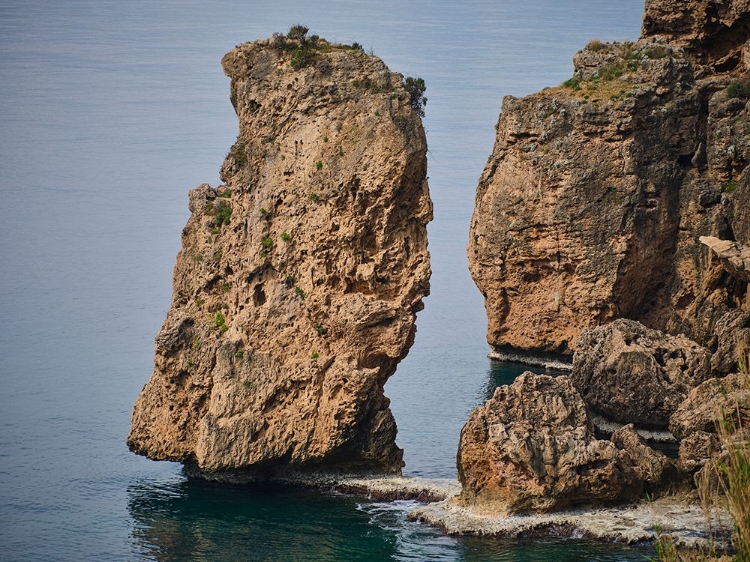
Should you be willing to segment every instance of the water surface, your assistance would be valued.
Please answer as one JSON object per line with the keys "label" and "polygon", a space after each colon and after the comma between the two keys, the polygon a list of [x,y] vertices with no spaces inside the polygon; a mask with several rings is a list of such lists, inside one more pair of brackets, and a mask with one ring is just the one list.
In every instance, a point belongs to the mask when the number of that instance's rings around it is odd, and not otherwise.
{"label": "water surface", "polygon": [[300,22],[328,40],[363,43],[396,71],[426,79],[429,176],[436,217],[429,230],[433,270],[432,293],[419,317],[416,345],[386,387],[399,427],[398,444],[405,449],[406,474],[454,478],[457,435],[470,410],[488,396],[497,381],[509,382],[518,371],[490,367],[484,340],[485,317],[481,298],[469,278],[464,250],[476,183],[492,146],[502,96],[527,94],[570,77],[572,55],[590,39],[635,39],[639,31],[642,0],[470,0],[466,2],[371,0],[214,1],[0,0],[0,264],[0,542],[3,560],[459,560],[627,560],[634,553],[615,547],[567,541],[516,543],[449,538],[428,527],[406,522],[407,503],[383,504],[338,495],[294,490],[234,489],[187,482],[176,464],[152,462],[128,453],[125,444],[132,404],[151,372],[154,338],[170,304],[172,269],[187,216],[187,190],[204,181],[217,185],[219,167],[238,130],[219,62],[224,53],[240,42],[266,37]]}

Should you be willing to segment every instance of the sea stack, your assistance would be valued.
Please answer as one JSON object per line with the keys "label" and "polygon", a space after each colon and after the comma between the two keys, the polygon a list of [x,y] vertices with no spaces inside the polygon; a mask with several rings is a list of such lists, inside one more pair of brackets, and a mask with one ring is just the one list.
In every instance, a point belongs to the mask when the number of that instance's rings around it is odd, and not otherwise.
{"label": "sea stack", "polygon": [[468,249],[471,273],[485,300],[488,322],[487,340],[497,353],[560,354],[571,357],[582,331],[623,317],[674,335],[682,333],[704,346],[713,346],[716,323],[732,309],[750,310],[746,281],[729,275],[699,240],[702,235],[750,246],[750,106],[750,5],[746,0],[708,1],[648,0],[646,4],[641,39],[634,43],[603,43],[594,39],[574,57],[574,76],[562,85],[523,98],[505,97],[498,125],[494,150],[479,181]]}
{"label": "sea stack", "polygon": [[135,403],[128,445],[135,452],[158,460],[182,461],[190,473],[206,478],[251,480],[283,473],[316,471],[400,473],[403,453],[395,444],[396,427],[383,386],[415,340],[415,318],[429,289],[430,270],[426,226],[433,216],[426,177],[426,141],[421,121],[424,84],[389,71],[385,64],[359,47],[329,43],[297,25],[288,34],[237,46],[223,57],[222,67],[231,80],[231,101],[239,118],[239,134],[221,169],[222,186],[202,185],[189,193],[190,212],[174,272],[172,305],[156,341],[154,372]]}

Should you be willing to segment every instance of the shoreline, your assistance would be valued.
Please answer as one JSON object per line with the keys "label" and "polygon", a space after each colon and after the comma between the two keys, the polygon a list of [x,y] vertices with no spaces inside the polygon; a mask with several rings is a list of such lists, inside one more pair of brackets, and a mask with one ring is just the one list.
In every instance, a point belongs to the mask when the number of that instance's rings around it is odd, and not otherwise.
{"label": "shoreline", "polygon": [[303,486],[318,489],[329,489],[345,494],[360,495],[376,501],[413,500],[429,505],[446,501],[460,493],[460,484],[457,480],[446,478],[427,478],[403,476],[338,476],[321,474],[307,476],[289,477],[273,480],[278,483]]}
{"label": "shoreline", "polygon": [[709,529],[702,507],[687,496],[668,496],[649,502],[642,500],[635,504],[604,507],[580,508],[541,514],[502,514],[485,512],[476,508],[458,505],[457,500],[461,487],[457,479],[385,475],[346,475],[322,472],[308,473],[289,473],[268,478],[237,478],[238,474],[219,473],[209,474],[192,471],[186,472],[190,478],[245,484],[265,482],[361,496],[373,501],[415,500],[423,504],[407,514],[410,520],[433,526],[452,536],[478,536],[502,538],[557,537],[584,538],[608,542],[619,542],[628,544],[651,543],[656,537],[655,526],[659,526],[662,533],[671,535],[677,546],[688,548],[704,546],[710,541]]}
{"label": "shoreline", "polygon": [[270,476],[256,473],[234,472],[220,472],[214,473],[204,472],[192,467],[183,466],[183,471],[188,478],[206,481],[243,485],[257,484],[262,482],[321,490],[329,490],[347,494],[360,495],[376,501],[415,500],[426,504],[444,501],[458,494],[461,488],[459,481],[451,478],[430,478],[377,474],[339,474],[331,472],[297,472],[291,471]]}
{"label": "shoreline", "polygon": [[449,535],[465,535],[501,538],[557,537],[594,539],[599,541],[638,544],[653,542],[657,537],[655,526],[659,527],[661,533],[670,535],[679,548],[702,547],[708,545],[711,539],[705,515],[700,505],[688,502],[685,498],[670,496],[650,502],[644,500],[632,505],[569,510],[544,514],[502,515],[484,513],[477,509],[456,505],[454,498],[421,506],[409,513],[409,519],[437,527]]}
{"label": "shoreline", "polygon": [[491,349],[487,356],[494,361],[519,363],[531,366],[541,367],[547,370],[558,371],[562,373],[569,373],[572,369],[572,361],[566,361],[560,356],[553,356],[529,354],[521,352],[507,351],[500,351],[495,349]]}

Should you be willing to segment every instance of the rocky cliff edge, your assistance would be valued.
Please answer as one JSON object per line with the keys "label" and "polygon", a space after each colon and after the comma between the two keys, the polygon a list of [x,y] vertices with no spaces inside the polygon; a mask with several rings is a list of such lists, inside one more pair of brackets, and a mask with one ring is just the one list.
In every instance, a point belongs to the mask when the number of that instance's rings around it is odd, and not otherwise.
{"label": "rocky cliff edge", "polygon": [[673,0],[647,0],[642,37],[637,43],[606,43],[592,41],[574,57],[574,76],[564,84],[521,99],[505,97],[497,129],[495,146],[479,182],[468,250],[471,273],[484,298],[488,319],[487,339],[496,352],[556,353],[571,356],[581,331],[622,317],[637,320],[650,328],[685,335],[703,345],[714,346],[713,326],[731,309],[750,310],[747,282],[729,275],[698,240],[703,235],[750,245],[750,106],[750,8],[746,0],[677,2]]}

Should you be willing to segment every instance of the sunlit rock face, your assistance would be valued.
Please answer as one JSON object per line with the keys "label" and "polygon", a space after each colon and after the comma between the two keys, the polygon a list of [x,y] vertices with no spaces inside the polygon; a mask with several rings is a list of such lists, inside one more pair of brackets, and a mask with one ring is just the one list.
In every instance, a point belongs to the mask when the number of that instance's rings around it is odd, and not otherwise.
{"label": "sunlit rock face", "polygon": [[173,302],[157,339],[154,372],[135,404],[128,444],[134,452],[156,459],[180,461],[200,476],[252,478],[288,470],[322,470],[400,472],[403,452],[395,445],[396,426],[382,388],[414,341],[416,314],[429,290],[430,270],[426,226],[433,214],[426,178],[426,143],[417,98],[405,90],[403,76],[390,72],[382,61],[357,49],[303,36],[277,37],[236,46],[221,62],[231,81],[231,100],[239,119],[239,134],[221,169],[223,186],[202,185],[190,192],[190,211],[174,273]]}
{"label": "sunlit rock face", "polygon": [[750,46],[750,15],[747,1],[716,2],[647,1],[641,40],[631,44],[592,42],[574,57],[575,76],[563,85],[521,98],[504,98],[494,149],[479,181],[468,249],[471,274],[484,297],[488,320],[487,340],[496,351],[572,354],[581,331],[622,317],[637,320],[647,326],[674,334],[683,333],[702,345],[710,345],[715,323],[732,308],[750,310],[746,280],[730,277],[698,239],[703,235],[750,245],[750,176],[746,166],[750,158]]}
{"label": "sunlit rock face", "polygon": [[584,401],[566,376],[554,377],[526,372],[511,385],[499,387],[490,400],[472,412],[461,433],[457,461],[462,490],[459,501],[462,505],[499,514],[554,511],[581,505],[598,505],[635,499],[646,490],[653,492],[661,487],[673,471],[673,463],[662,454],[648,447],[630,425],[622,427],[608,440],[596,439]]}

